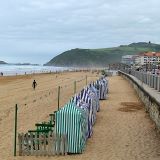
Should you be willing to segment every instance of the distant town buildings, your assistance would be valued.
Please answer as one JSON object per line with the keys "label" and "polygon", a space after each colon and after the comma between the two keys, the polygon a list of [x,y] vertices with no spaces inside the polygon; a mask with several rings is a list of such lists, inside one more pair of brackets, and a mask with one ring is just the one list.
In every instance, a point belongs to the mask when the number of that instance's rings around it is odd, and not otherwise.
{"label": "distant town buildings", "polygon": [[124,64],[129,65],[137,65],[141,66],[149,64],[147,65],[156,65],[160,64],[160,52],[144,52],[146,53],[142,53],[141,55],[128,55],[122,56],[122,61],[120,61]]}
{"label": "distant town buildings", "polygon": [[128,65],[132,65],[136,63],[137,62],[135,62],[137,57],[139,56],[137,55],[124,55],[126,56],[122,56],[121,64],[122,63]]}
{"label": "distant town buildings", "polygon": [[154,65],[158,65],[160,62],[160,52],[147,52],[145,53],[144,53],[136,58],[136,63],[134,64],[145,65],[150,64]]}
{"label": "distant town buildings", "polygon": [[132,56],[134,55],[124,55],[126,56],[122,56],[122,60],[120,61],[124,64],[131,65],[133,64],[132,60]]}

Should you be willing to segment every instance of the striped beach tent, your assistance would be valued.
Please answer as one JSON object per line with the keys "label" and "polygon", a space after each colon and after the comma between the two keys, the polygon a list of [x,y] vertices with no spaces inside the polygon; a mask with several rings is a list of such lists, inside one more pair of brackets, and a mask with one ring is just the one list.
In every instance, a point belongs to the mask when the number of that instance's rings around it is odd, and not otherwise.
{"label": "striped beach tent", "polygon": [[101,78],[94,83],[95,88],[97,88],[100,101],[101,100],[108,98],[106,97],[108,90],[108,80],[107,80],[103,77]]}
{"label": "striped beach tent", "polygon": [[79,108],[73,103],[68,103],[62,108],[58,111],[56,112],[55,119],[55,133],[61,135],[61,134],[65,134],[67,135],[68,147],[68,153],[81,153],[84,151],[86,144],[87,137],[86,139],[86,137],[88,124],[87,115],[85,111],[80,108]]}
{"label": "striped beach tent", "polygon": [[93,85],[97,90],[97,94],[99,99],[100,99],[100,91],[101,93],[100,87],[99,80],[98,80],[94,82]]}
{"label": "striped beach tent", "polygon": [[93,99],[96,106],[96,110],[99,111],[100,109],[99,97],[98,96],[97,89],[92,85],[94,84],[88,84],[90,85],[86,87],[88,88],[86,88],[87,92],[92,98]]}
{"label": "striped beach tent", "polygon": [[[103,77],[100,78],[100,79],[105,85],[106,89],[108,89],[108,79],[103,76]],[[108,94],[108,91],[107,92]]]}
{"label": "striped beach tent", "polygon": [[92,111],[91,106],[87,103],[86,103],[83,101],[82,100],[79,95],[75,95],[72,100],[76,105],[77,106],[86,111],[88,116],[88,129],[87,127],[88,131],[86,137],[89,138],[91,137],[93,133],[92,124]]}
{"label": "striped beach tent", "polygon": [[108,89],[108,79],[107,79],[104,77],[103,76],[100,80],[100,82],[103,86],[103,91],[102,96],[105,100],[107,98],[106,95],[107,97]]}
{"label": "striped beach tent", "polygon": [[96,106],[92,97],[88,94],[86,89],[85,88],[83,89],[82,90],[79,94],[79,95],[82,100],[83,102],[84,100],[84,102],[89,104],[91,109],[91,122],[93,126],[96,120],[96,115],[97,111],[96,110]]}
{"label": "striped beach tent", "polygon": [[88,88],[89,89],[85,88],[85,90],[89,96],[92,100],[93,110],[94,122],[95,124],[96,119],[96,115],[98,107],[97,106],[97,100],[95,94]]}

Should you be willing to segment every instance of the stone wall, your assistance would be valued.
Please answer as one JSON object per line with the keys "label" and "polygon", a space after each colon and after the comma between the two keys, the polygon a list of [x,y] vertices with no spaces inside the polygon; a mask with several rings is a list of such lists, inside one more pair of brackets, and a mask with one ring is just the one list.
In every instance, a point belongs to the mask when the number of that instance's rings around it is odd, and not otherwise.
{"label": "stone wall", "polygon": [[155,99],[149,92],[147,92],[143,86],[143,85],[142,81],[141,84],[136,81],[129,75],[123,72],[119,71],[119,75],[120,75],[126,79],[133,87],[136,91],[139,97],[143,103],[144,103],[146,112],[148,112],[151,118],[155,123],[158,130],[160,131],[160,102]]}

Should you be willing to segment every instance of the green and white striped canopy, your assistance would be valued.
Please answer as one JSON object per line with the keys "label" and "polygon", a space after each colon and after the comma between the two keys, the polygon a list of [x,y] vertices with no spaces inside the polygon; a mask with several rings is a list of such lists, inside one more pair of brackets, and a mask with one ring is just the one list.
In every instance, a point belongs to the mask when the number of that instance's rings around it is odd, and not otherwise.
{"label": "green and white striped canopy", "polygon": [[68,145],[68,153],[81,153],[84,151],[86,144],[86,142],[87,138],[86,138],[88,126],[88,119],[87,114],[85,111],[78,107],[73,103],[69,103],[67,104],[57,112],[56,111],[55,120],[55,133],[61,135],[61,134],[65,134],[67,135]]}

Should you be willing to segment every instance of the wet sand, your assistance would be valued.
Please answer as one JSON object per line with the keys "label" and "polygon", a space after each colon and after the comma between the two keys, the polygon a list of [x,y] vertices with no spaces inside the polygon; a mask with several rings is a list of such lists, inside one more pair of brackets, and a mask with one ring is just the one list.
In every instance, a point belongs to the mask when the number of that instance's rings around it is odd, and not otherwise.
{"label": "wet sand", "polygon": [[[74,93],[74,81],[77,80],[83,79],[81,82],[77,83],[77,93],[85,84],[85,76],[88,75],[88,81],[96,79],[96,74],[80,72],[68,73],[52,74],[46,74],[32,75],[9,77],[0,77],[0,151],[0,159],[7,160],[46,160],[50,159],[61,160],[65,159],[88,160],[99,160],[97,159],[106,160],[160,160],[160,134],[157,133],[154,125],[144,110],[144,107],[139,100],[135,92],[128,82],[121,77],[117,76],[111,77],[109,79],[109,95],[108,100],[104,100],[100,102],[101,106],[101,110],[97,115],[97,120],[94,129],[93,137],[88,140],[85,152],[79,155],[55,156],[53,157],[36,157],[32,156],[18,157],[13,157],[14,115],[14,106],[16,102],[19,106],[18,111],[18,132],[25,132],[31,129],[35,129],[34,123],[45,121],[49,119],[48,115],[57,109],[57,89],[60,84],[61,86],[61,99],[60,104],[61,106],[69,100]],[[37,81],[38,85],[35,91],[31,87],[32,82],[34,79]]]}

